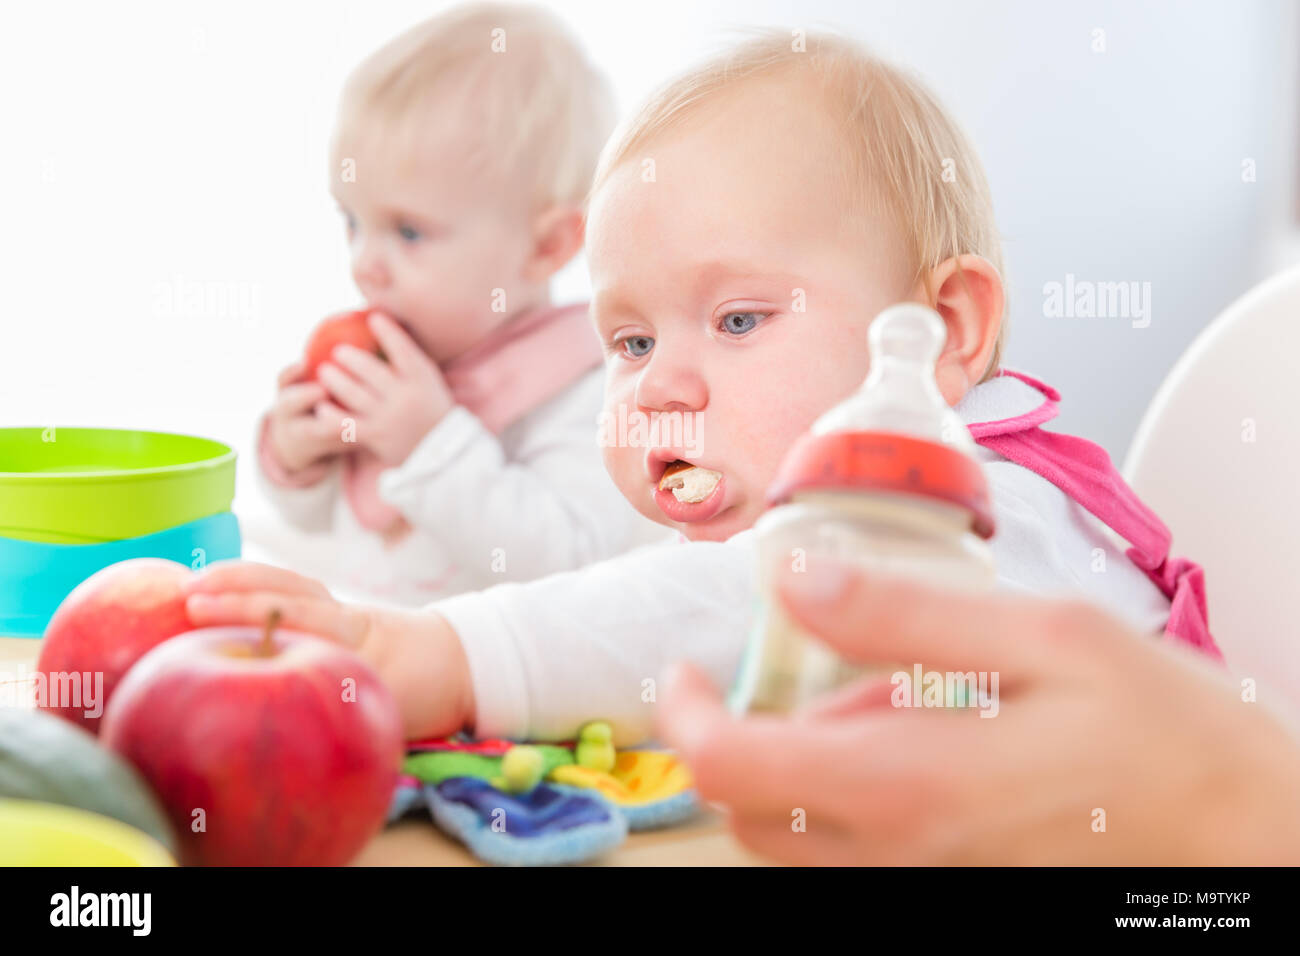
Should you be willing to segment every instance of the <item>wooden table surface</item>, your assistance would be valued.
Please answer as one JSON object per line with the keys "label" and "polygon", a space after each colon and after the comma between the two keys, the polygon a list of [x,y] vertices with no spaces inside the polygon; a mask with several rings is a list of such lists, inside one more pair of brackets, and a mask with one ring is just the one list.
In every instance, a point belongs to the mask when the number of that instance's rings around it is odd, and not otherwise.
{"label": "wooden table surface", "polygon": [[[718,814],[709,811],[690,823],[662,830],[632,834],[616,851],[598,861],[599,865],[622,866],[708,866],[763,865],[768,862],[748,852],[731,837]],[[364,849],[353,864],[364,866],[471,866],[480,864],[460,844],[445,836],[429,822],[415,819],[403,821],[385,829]],[[33,666],[39,651],[40,640],[0,637],[0,679],[24,666]]]}

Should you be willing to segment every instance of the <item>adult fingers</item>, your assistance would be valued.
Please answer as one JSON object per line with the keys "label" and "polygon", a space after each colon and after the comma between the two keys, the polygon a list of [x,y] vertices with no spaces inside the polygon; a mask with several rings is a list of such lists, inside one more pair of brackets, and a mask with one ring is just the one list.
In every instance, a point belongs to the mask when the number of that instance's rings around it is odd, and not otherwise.
{"label": "adult fingers", "polygon": [[801,572],[781,569],[777,582],[778,592],[790,615],[801,626],[854,662],[888,664],[919,662],[961,671],[997,669],[1013,680],[1068,665],[1093,643],[1122,635],[1123,627],[1082,601],[1053,601],[1027,596],[963,592],[932,587],[916,581],[866,572],[820,555]]}
{"label": "adult fingers", "polygon": [[753,717],[739,719],[725,713],[707,679],[687,665],[667,675],[656,716],[659,734],[689,765],[702,798],[728,806],[739,817],[788,826],[796,810],[813,819],[859,833],[878,828],[897,830],[899,839],[953,807],[953,788],[968,775],[980,772],[981,747],[987,747],[990,723],[963,709],[875,707],[836,719]]}
{"label": "adult fingers", "polygon": [[690,767],[700,794],[707,800],[720,802],[741,812],[787,820],[793,805],[838,811],[839,795],[809,782],[824,777],[826,768],[840,764],[849,755],[857,761],[852,729],[843,724],[813,727],[808,723],[765,716],[740,719],[728,713],[707,678],[691,664],[681,664],[666,676],[655,717],[658,733]]}
{"label": "adult fingers", "polygon": [[864,677],[814,700],[798,711],[798,716],[805,720],[826,720],[842,718],[870,710],[890,706],[894,688],[888,674],[864,676]]}
{"label": "adult fingers", "polygon": [[801,814],[801,808],[793,808],[789,820],[777,820],[733,814],[728,823],[737,840],[756,853],[783,863],[802,866],[854,866],[867,862],[860,858],[861,850],[852,839],[852,834],[832,822],[808,819],[806,814]]}

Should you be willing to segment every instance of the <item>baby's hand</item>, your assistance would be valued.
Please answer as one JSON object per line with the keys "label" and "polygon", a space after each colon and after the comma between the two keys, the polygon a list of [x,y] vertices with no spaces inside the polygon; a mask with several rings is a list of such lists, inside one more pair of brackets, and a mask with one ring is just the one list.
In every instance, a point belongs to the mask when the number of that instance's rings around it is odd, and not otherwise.
{"label": "baby's hand", "polygon": [[379,312],[370,316],[369,325],[379,342],[388,361],[352,346],[337,346],[330,362],[322,364],[316,374],[339,406],[326,402],[323,407],[334,418],[345,416],[355,419],[357,443],[371,450],[386,466],[399,466],[434,426],[438,424],[455,403],[439,368],[395,321]]}
{"label": "baby's hand", "polygon": [[280,612],[281,627],[314,635],[349,647],[371,666],[396,697],[408,740],[447,735],[463,729],[473,718],[472,689],[467,661],[457,636],[444,619],[435,613],[371,608],[345,604],[334,599],[323,584],[282,568],[253,562],[231,561],[215,563],[187,582],[187,613],[192,623],[199,627],[236,624],[262,626],[273,609]]}
{"label": "baby's hand", "polygon": [[305,367],[300,360],[282,370],[277,379],[280,390],[267,416],[266,437],[276,461],[288,472],[297,472],[344,450],[340,420],[329,416],[322,407],[328,394],[320,383],[300,381]]}

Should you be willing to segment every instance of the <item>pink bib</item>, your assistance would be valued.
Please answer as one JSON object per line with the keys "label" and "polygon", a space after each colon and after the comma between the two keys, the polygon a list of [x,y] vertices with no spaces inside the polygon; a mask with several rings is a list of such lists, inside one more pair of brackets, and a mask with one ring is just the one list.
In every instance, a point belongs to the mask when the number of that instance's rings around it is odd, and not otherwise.
{"label": "pink bib", "polygon": [[1004,369],[999,374],[1019,379],[1044,394],[1046,401],[1030,413],[1000,421],[971,424],[969,430],[978,443],[1047,479],[1131,544],[1126,554],[1172,603],[1165,633],[1166,640],[1186,642],[1222,662],[1222,654],[1210,635],[1203,569],[1185,558],[1170,558],[1172,535],[1162,521],[1142,502],[1115,469],[1105,449],[1085,439],[1043,430],[1040,426],[1058,415],[1060,395],[1056,390],[1024,374]]}

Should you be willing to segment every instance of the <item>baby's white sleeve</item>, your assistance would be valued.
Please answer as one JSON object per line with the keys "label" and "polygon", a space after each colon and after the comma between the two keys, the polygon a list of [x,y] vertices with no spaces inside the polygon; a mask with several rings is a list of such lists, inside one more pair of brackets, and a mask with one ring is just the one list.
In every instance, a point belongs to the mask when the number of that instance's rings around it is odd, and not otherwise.
{"label": "baby's white sleeve", "polygon": [[426,436],[401,466],[383,471],[379,484],[380,495],[415,527],[435,537],[468,575],[472,586],[487,587],[502,581],[526,581],[559,571],[575,569],[628,549],[635,523],[647,524],[620,493],[604,468],[596,441],[595,415],[585,405],[582,413],[543,417],[509,458],[501,440],[466,408],[457,406]]}
{"label": "baby's white sleeve", "polygon": [[504,583],[485,591],[455,596],[429,606],[456,630],[468,658],[476,704],[475,734],[479,736],[537,740],[571,739],[585,721],[601,719],[611,722],[616,745],[629,746],[651,738],[658,686],[668,664],[686,658],[699,665],[722,691],[729,687],[739,665],[755,604],[753,531],[745,531],[726,541],[650,545],[598,564],[525,583]]}

